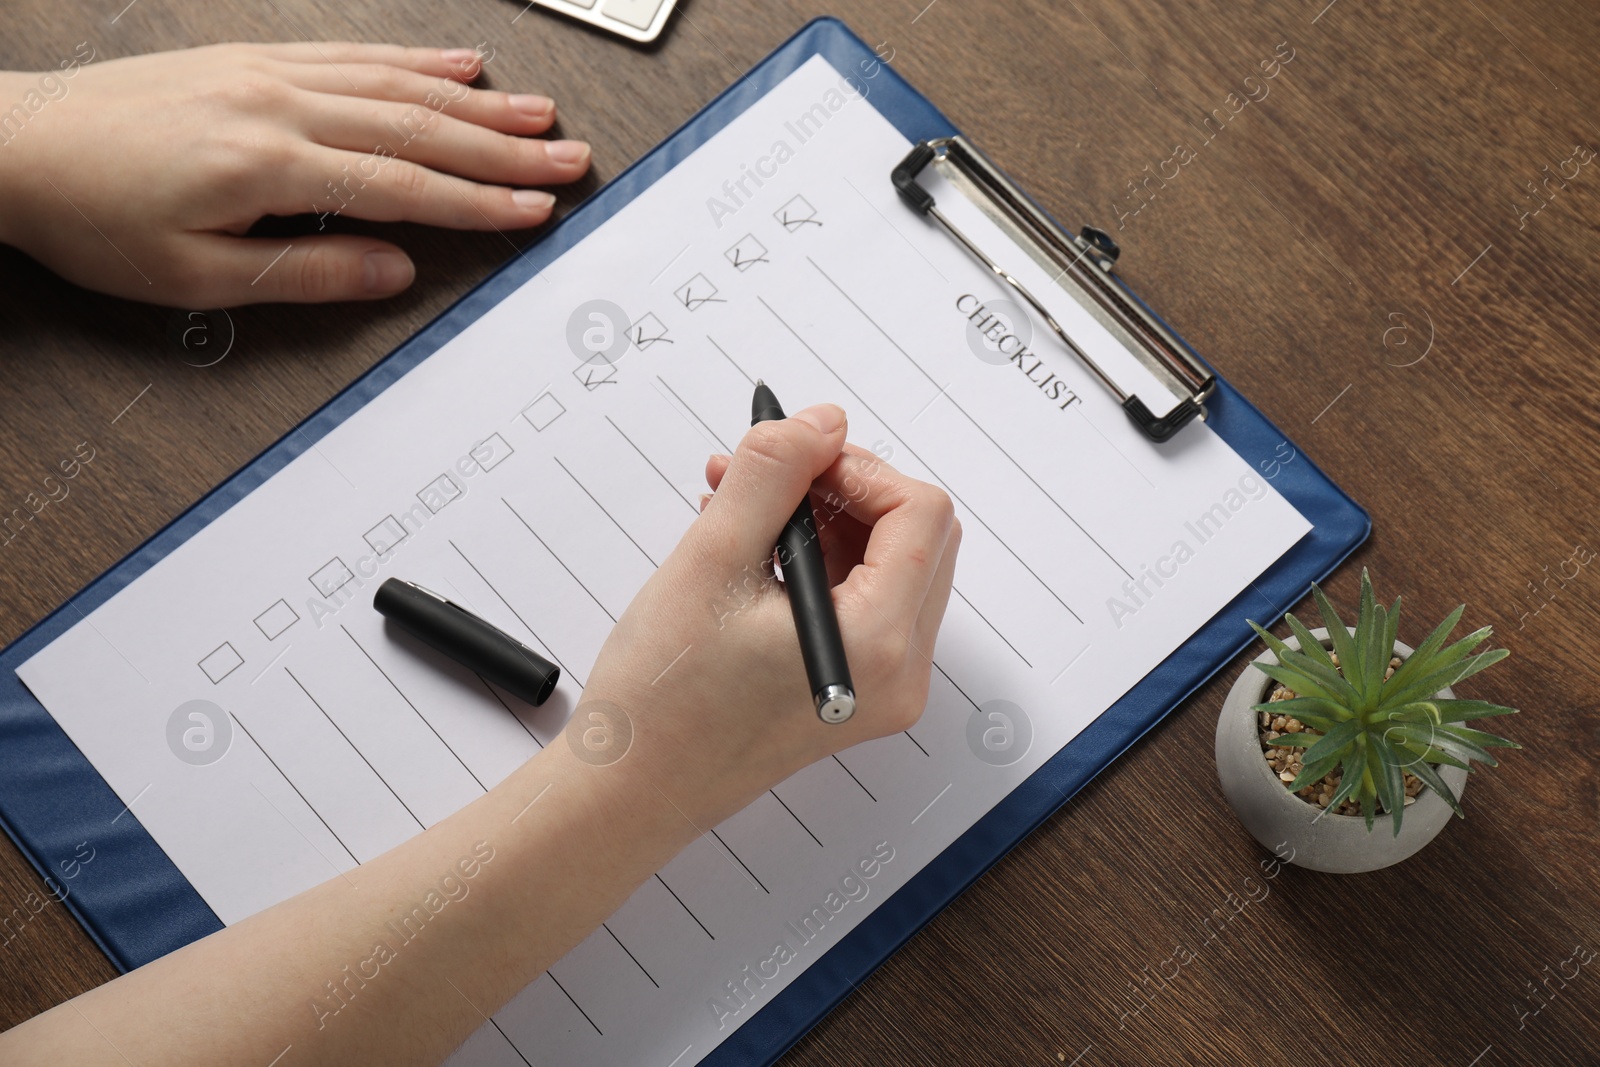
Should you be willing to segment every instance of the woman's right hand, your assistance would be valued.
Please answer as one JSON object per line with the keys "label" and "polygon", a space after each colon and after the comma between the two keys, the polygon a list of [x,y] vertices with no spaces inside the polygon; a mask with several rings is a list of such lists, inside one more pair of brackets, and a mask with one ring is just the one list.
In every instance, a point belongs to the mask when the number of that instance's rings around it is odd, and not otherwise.
{"label": "woman's right hand", "polygon": [[[751,428],[732,456],[712,456],[706,472],[714,493],[673,552],[639,592],[607,640],[567,730],[579,732],[619,725],[632,732],[630,747],[614,768],[633,782],[649,781],[699,828],[714,826],[799,769],[852,745],[906,729],[917,721],[927,700],[934,643],[948,601],[961,533],[946,492],[900,473],[870,452],[846,444],[845,412],[825,403]],[[814,710],[787,595],[773,577],[772,556],[780,531],[810,491],[858,701],[858,712],[844,724],[824,724]],[[579,751],[582,735],[568,739]]]}

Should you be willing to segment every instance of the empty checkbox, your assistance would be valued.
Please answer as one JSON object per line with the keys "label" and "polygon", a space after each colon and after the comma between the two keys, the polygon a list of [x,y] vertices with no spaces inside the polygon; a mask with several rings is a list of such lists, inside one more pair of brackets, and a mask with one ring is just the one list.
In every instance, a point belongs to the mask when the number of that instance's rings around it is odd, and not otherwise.
{"label": "empty checkbox", "polygon": [[364,539],[379,557],[384,556],[408,536],[404,527],[393,515],[389,515],[380,523],[364,534]]}
{"label": "empty checkbox", "polygon": [[553,394],[547,391],[541,395],[523,409],[522,415],[536,431],[543,431],[565,412],[565,408]]}
{"label": "empty checkbox", "polygon": [[417,498],[429,508],[430,512],[436,514],[446,506],[464,493],[461,488],[447,473],[441,475],[416,494]]}
{"label": "empty checkbox", "polygon": [[242,664],[243,660],[230,643],[225,642],[201,660],[198,665],[213,684],[218,684]]}
{"label": "empty checkbox", "polygon": [[515,451],[500,433],[495,433],[481,441],[470,450],[471,457],[484,472],[491,470]]}
{"label": "empty checkbox", "polygon": [[254,623],[267,639],[274,640],[278,637],[297,621],[299,616],[285,600],[281,599],[255,618]]}
{"label": "empty checkbox", "polygon": [[328,597],[353,579],[354,575],[339,557],[335,557],[310,576],[309,580],[320,595]]}

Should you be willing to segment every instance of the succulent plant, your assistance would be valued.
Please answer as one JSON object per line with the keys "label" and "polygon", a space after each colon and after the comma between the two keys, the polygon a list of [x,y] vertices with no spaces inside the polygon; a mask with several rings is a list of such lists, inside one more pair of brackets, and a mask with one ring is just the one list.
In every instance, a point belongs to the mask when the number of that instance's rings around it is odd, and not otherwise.
{"label": "succulent plant", "polygon": [[1508,656],[1506,649],[1469,654],[1493,633],[1486,626],[1449,645],[1444,644],[1460,620],[1465,606],[1458,606],[1388,678],[1384,676],[1393,656],[1402,599],[1398,598],[1388,610],[1376,603],[1368,573],[1363,569],[1358,620],[1352,634],[1318,586],[1311,589],[1331,639],[1333,656],[1292,613],[1285,617],[1301,648],[1295,650],[1252,621],[1251,625],[1277,656],[1277,664],[1257,664],[1262,671],[1295,694],[1291,699],[1256,705],[1253,710],[1291,715],[1310,730],[1283,734],[1269,743],[1282,747],[1304,747],[1301,773],[1285,787],[1294,793],[1338,770],[1342,778],[1326,809],[1333,812],[1346,798],[1357,800],[1370,832],[1380,804],[1392,817],[1395,835],[1399,834],[1405,805],[1404,775],[1408,770],[1464,817],[1458,798],[1440,776],[1435,764],[1468,769],[1472,759],[1495,767],[1490,747],[1522,747],[1504,738],[1460,725],[1469,720],[1514,713],[1518,710],[1477,700],[1435,699],[1436,694]]}

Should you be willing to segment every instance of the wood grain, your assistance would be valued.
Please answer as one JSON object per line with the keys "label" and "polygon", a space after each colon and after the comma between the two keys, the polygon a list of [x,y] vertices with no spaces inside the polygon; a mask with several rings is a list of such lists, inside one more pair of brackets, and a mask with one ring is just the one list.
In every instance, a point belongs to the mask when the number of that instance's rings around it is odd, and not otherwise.
{"label": "wood grain", "polygon": [[[833,8],[1059,215],[1109,227],[1124,245],[1123,276],[1375,517],[1373,540],[1327,584],[1337,602],[1352,603],[1361,565],[1386,595],[1405,594],[1408,641],[1461,600],[1515,655],[1466,690],[1526,710],[1506,728],[1528,747],[1473,783],[1463,821],[1402,867],[1350,879],[1288,869],[1266,882],[1258,848],[1225,807],[1210,756],[1215,715],[1242,656],[899,951],[789,1054],[786,1063],[1227,1064],[1321,1060],[1461,1065],[1594,1063],[1600,1043],[1600,979],[1581,974],[1555,997],[1526,998],[1579,945],[1600,946],[1595,870],[1600,674],[1594,655],[1600,576],[1585,571],[1548,602],[1530,595],[1580,543],[1593,550],[1600,495],[1595,479],[1600,171],[1588,169],[1520,231],[1516,197],[1576,144],[1598,146],[1600,8],[1580,0],[1254,2],[843,0]],[[214,368],[191,368],[168,337],[171,312],[87,294],[0,249],[0,356],[6,417],[0,421],[0,491],[13,507],[82,439],[94,442],[97,462],[8,549],[0,566],[0,637],[11,640],[291,427],[510,255],[530,235],[460,234],[380,226],[417,258],[418,285],[380,307],[237,310],[235,353]],[[89,38],[102,58],[232,39],[348,38],[497,47],[492,82],[556,96],[566,135],[592,141],[599,180],[616,174],[822,8],[810,3],[685,0],[659,48],[636,49],[559,19],[505,0],[179,5],[143,0],[122,14],[87,0],[11,0],[0,39],[0,69],[43,69]],[[113,970],[60,907],[48,908],[0,952],[0,1025],[10,1025],[111,977]],[[1227,100],[1284,42],[1294,55],[1267,93],[1232,116]],[[39,881],[9,843],[0,855],[0,901],[19,902]],[[1144,183],[1183,144],[1193,156],[1171,180]],[[1216,908],[1237,916],[1208,941],[1201,924]],[[1195,959],[1156,982],[1180,944]]]}

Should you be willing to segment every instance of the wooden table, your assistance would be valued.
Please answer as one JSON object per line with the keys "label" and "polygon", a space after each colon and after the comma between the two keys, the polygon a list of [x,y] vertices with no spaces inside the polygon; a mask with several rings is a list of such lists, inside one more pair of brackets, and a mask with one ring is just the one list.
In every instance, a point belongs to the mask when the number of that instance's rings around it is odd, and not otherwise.
{"label": "wooden table", "polygon": [[[1595,345],[1600,167],[1585,167],[1535,216],[1527,190],[1581,145],[1598,145],[1600,9],[1584,0],[1153,2],[982,3],[977,0],[860,0],[832,8],[1065,220],[1103,225],[1123,243],[1123,275],[1375,517],[1375,536],[1328,584],[1338,602],[1353,603],[1360,566],[1408,603],[1407,640],[1465,599],[1468,624],[1492,624],[1514,658],[1466,688],[1527,712],[1505,728],[1528,747],[1473,782],[1462,821],[1400,868],[1349,879],[1289,869],[1265,884],[1257,864],[1266,856],[1226,808],[1212,766],[1213,723],[1236,662],[1011,854],[876,973],[787,1057],[792,1064],[1401,1062],[1450,1065],[1594,1063],[1600,1054],[1600,976],[1550,980],[1575,947],[1600,948],[1595,850],[1600,683],[1595,654],[1600,573],[1550,581],[1577,546],[1599,548]],[[1,487],[13,507],[81,440],[96,448],[93,469],[6,551],[0,571],[0,637],[11,640],[308,414],[510,255],[505,237],[385,227],[419,262],[417,286],[380,306],[235,310],[236,346],[222,364],[197,370],[170,336],[173,312],[86,294],[0,249]],[[823,7],[817,4],[686,0],[658,48],[639,50],[546,14],[503,0],[186,5],[144,0],[111,21],[124,0],[11,0],[0,45],[0,68],[45,69],[88,38],[102,58],[232,39],[346,38],[497,47],[493,84],[549,93],[561,102],[564,134],[592,141],[598,179],[612,177]],[[13,1024],[113,976],[113,969],[59,906],[0,951],[0,1026]],[[1245,895],[1249,876],[1268,887],[1171,979],[1136,992],[1213,913]],[[20,901],[39,880],[8,843],[0,857],[0,902]],[[1294,56],[1272,82],[1246,81],[1274,52]]]}

